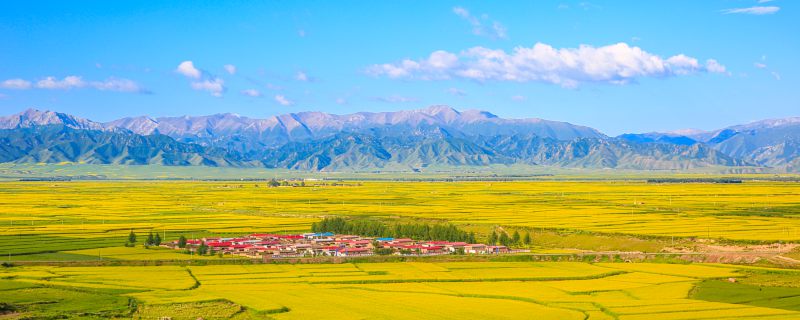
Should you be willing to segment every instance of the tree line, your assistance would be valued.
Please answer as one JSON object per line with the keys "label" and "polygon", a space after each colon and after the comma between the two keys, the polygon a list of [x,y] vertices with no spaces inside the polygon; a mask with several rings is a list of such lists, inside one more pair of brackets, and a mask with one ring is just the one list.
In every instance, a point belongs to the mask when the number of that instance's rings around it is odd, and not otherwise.
{"label": "tree line", "polygon": [[467,232],[451,224],[404,223],[398,223],[391,225],[387,225],[379,221],[371,220],[349,220],[339,217],[323,218],[320,222],[312,223],[312,232],[330,232],[338,234],[353,234],[372,237],[403,238],[410,238],[418,240],[442,240],[454,242],[461,242],[476,243],[475,232]]}
{"label": "tree line", "polygon": [[[144,243],[144,246],[159,246],[162,242],[161,236],[157,233],[150,232],[147,237]],[[127,242],[125,244],[126,247],[134,247],[137,241],[137,236],[132,229],[128,236]]]}
{"label": "tree line", "polygon": [[518,230],[515,230],[513,234],[509,237],[508,233],[504,232],[500,232],[499,234],[493,229],[487,240],[487,244],[492,245],[500,244],[508,247],[514,245],[530,245],[532,241],[529,231],[525,232],[524,236],[521,236]]}

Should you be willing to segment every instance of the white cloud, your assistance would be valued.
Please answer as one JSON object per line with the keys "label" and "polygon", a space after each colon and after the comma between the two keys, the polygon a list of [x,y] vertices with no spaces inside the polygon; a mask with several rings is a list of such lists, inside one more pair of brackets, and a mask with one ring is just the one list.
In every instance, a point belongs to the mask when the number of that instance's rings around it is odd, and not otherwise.
{"label": "white cloud", "polygon": [[11,79],[3,81],[0,85],[1,88],[12,89],[17,89],[21,90],[33,88],[53,90],[59,89],[64,90],[68,89],[88,87],[103,91],[131,92],[132,93],[149,93],[151,92],[141,87],[137,82],[128,79],[111,77],[103,81],[85,81],[79,76],[68,76],[60,80],[51,76],[40,80],[33,84],[30,81],[22,79]]}
{"label": "white cloud", "polygon": [[134,93],[149,93],[151,92],[143,88],[136,82],[128,79],[118,78],[113,78],[113,77],[103,81],[94,81],[89,84],[97,90],[106,91],[129,92]]}
{"label": "white cloud", "polygon": [[36,88],[47,89],[65,89],[80,88],[86,86],[86,82],[83,81],[81,77],[77,76],[68,76],[61,80],[51,76],[41,80],[36,83]]}
{"label": "white cloud", "polygon": [[781,7],[773,6],[752,6],[754,7],[742,8],[737,8],[722,10],[723,14],[741,14],[760,15],[773,14],[779,11]]}
{"label": "white cloud", "polygon": [[511,100],[518,102],[522,102],[526,100],[526,97],[521,95],[515,95],[511,97]]}
{"label": "white cloud", "polygon": [[344,98],[337,98],[335,101],[336,103],[340,105],[344,105],[347,104],[347,100]]}
{"label": "white cloud", "polygon": [[581,2],[577,4],[579,5],[578,6],[584,10],[589,11],[587,10],[597,9],[601,9],[601,7],[597,5],[587,2]]}
{"label": "white cloud", "polygon": [[247,90],[242,90],[241,93],[242,94],[246,96],[255,97],[261,97],[262,95],[263,94],[259,91],[255,89],[245,89]]}
{"label": "white cloud", "polygon": [[771,2],[775,0],[759,0],[758,3],[761,4]]}
{"label": "white cloud", "polygon": [[420,100],[419,99],[412,97],[408,97],[397,95],[390,95],[392,96],[384,97],[374,97],[373,100],[375,101],[389,103],[408,103],[417,102]]}
{"label": "white cloud", "polygon": [[707,60],[706,65],[701,65],[696,58],[681,54],[665,58],[645,51],[638,47],[622,43],[599,47],[582,45],[577,48],[555,48],[546,44],[538,43],[531,47],[517,47],[510,54],[501,49],[491,49],[483,47],[473,47],[456,54],[445,51],[435,51],[427,58],[419,60],[406,59],[396,63],[373,65],[366,69],[366,73],[376,76],[385,76],[391,78],[418,79],[422,80],[465,79],[482,82],[491,81],[540,82],[556,84],[564,87],[573,88],[582,83],[597,83],[626,84],[644,77],[664,77],[685,75],[703,72],[725,72],[725,67],[713,59]]}
{"label": "white cloud", "polygon": [[187,77],[195,79],[199,79],[202,75],[202,72],[194,66],[192,61],[182,61],[178,66],[176,70],[176,72],[177,72]]}
{"label": "white cloud", "polygon": [[705,68],[707,72],[714,73],[727,73],[726,67],[714,59],[710,59],[706,60]]}
{"label": "white cloud", "polygon": [[304,71],[299,71],[294,75],[294,79],[297,81],[308,82],[316,82],[317,80],[318,79],[309,75]]}
{"label": "white cloud", "polygon": [[466,92],[457,88],[449,88],[448,90],[447,88],[447,93],[448,93],[455,96],[465,96],[467,95]]}
{"label": "white cloud", "polygon": [[774,71],[770,73],[772,74],[771,75],[777,80],[781,80],[781,77],[779,73]]}
{"label": "white cloud", "polygon": [[191,83],[191,86],[194,90],[207,91],[214,97],[221,97],[223,93],[226,89],[224,85],[224,81],[220,78],[212,78],[210,79],[205,79],[201,81],[196,81]]}
{"label": "white cloud", "polygon": [[227,64],[223,66],[226,72],[232,75],[236,74],[237,70],[237,67],[231,64]]}
{"label": "white cloud", "polygon": [[31,82],[23,79],[15,78],[17,79],[10,79],[6,80],[1,83],[0,84],[0,88],[9,89],[23,90],[31,88]]}
{"label": "white cloud", "polygon": [[279,104],[283,106],[289,106],[294,105],[294,102],[286,98],[285,96],[281,95],[275,95],[274,98],[275,101]]}
{"label": "white cloud", "polygon": [[755,62],[754,65],[756,68],[763,69],[767,68],[767,65],[763,63],[757,62]]}
{"label": "white cloud", "polygon": [[[224,80],[194,66],[192,61],[187,60],[180,63],[175,71],[189,78],[194,79],[190,84],[191,88],[195,90],[208,92],[215,97],[221,97],[227,89],[224,85]],[[234,74],[236,71],[236,67],[232,65],[228,64],[223,66],[226,71],[230,74]]]}
{"label": "white cloud", "polygon": [[284,87],[272,84],[273,83],[267,83],[265,86],[267,89],[275,91],[280,91],[284,90]]}
{"label": "white cloud", "polygon": [[453,7],[452,12],[469,23],[472,28],[472,34],[480,36],[485,36],[494,39],[507,39],[507,30],[499,21],[491,21],[490,27],[487,28],[484,24],[482,20],[488,20],[488,15],[484,14],[479,18],[473,15],[466,9],[462,7]]}

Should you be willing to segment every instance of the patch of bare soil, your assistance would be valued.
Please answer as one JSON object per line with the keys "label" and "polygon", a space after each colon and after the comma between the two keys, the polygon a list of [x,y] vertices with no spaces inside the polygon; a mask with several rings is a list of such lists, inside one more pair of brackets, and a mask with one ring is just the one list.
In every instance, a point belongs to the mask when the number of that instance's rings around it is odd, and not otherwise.
{"label": "patch of bare soil", "polygon": [[[686,253],[683,259],[697,262],[720,263],[750,264],[765,260],[777,265],[788,267],[800,267],[800,261],[782,255],[793,251],[799,248],[800,244],[786,244],[778,243],[762,245],[725,245],[699,242],[692,247],[686,246],[665,248],[662,252],[671,253]],[[693,252],[695,255],[688,255]]]}

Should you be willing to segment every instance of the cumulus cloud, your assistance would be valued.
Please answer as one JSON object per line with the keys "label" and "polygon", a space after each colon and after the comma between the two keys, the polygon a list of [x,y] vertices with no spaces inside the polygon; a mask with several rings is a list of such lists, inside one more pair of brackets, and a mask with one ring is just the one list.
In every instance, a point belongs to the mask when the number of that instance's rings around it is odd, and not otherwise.
{"label": "cumulus cloud", "polygon": [[[188,78],[193,79],[190,84],[191,88],[195,90],[208,92],[215,97],[221,97],[222,95],[227,89],[224,85],[224,80],[194,66],[193,62],[189,60],[180,63],[176,69],[176,71]],[[228,73],[233,74],[236,72],[236,67],[232,65],[225,65],[224,67]]]}
{"label": "cumulus cloud", "polygon": [[275,95],[274,98],[275,101],[279,104],[283,106],[289,106],[294,105],[294,102],[290,100],[283,95]]}
{"label": "cumulus cloud", "polygon": [[420,100],[418,99],[413,97],[409,97],[397,95],[390,95],[392,96],[382,97],[374,97],[372,100],[380,102],[389,103],[408,103],[417,102]]}
{"label": "cumulus cloud", "polygon": [[267,89],[275,91],[281,91],[285,89],[284,87],[277,85],[275,85],[271,83],[267,83],[265,86]]}
{"label": "cumulus cloud", "polygon": [[62,79],[50,76],[42,79],[33,83],[30,81],[22,79],[8,79],[0,83],[0,88],[11,89],[24,90],[33,88],[51,90],[66,90],[76,88],[92,88],[103,91],[110,91],[136,93],[150,93],[150,91],[140,86],[137,82],[128,79],[112,77],[102,81],[85,81],[79,76],[67,76]]}
{"label": "cumulus cloud", "polygon": [[[460,7],[454,7],[451,11],[458,16],[469,23],[472,28],[472,34],[480,36],[485,36],[494,39],[507,39],[507,30],[499,21],[486,21],[490,18],[485,14],[479,18],[471,14],[466,8]],[[486,22],[490,25],[487,27],[483,22]]]}
{"label": "cumulus cloud", "polygon": [[210,78],[199,81],[195,81],[191,83],[191,87],[195,90],[205,91],[209,92],[212,96],[217,97],[221,97],[226,89],[224,85],[224,81],[220,78]]}
{"label": "cumulus cloud", "polygon": [[707,60],[704,66],[697,59],[681,54],[665,58],[645,51],[638,47],[622,43],[599,47],[582,45],[577,48],[555,48],[546,44],[538,43],[531,47],[517,47],[512,52],[482,47],[473,47],[455,54],[445,51],[435,51],[426,58],[417,60],[407,59],[394,63],[379,64],[367,67],[366,73],[375,76],[383,76],[395,79],[417,79],[424,80],[465,79],[483,82],[491,81],[542,82],[555,84],[572,89],[583,83],[597,83],[626,84],[645,77],[664,77],[685,75],[706,72],[725,72],[725,66],[712,59]]}
{"label": "cumulus cloud", "polygon": [[305,72],[301,71],[298,71],[295,76],[295,80],[307,82],[312,80]]}
{"label": "cumulus cloud", "polygon": [[255,97],[261,97],[262,95],[263,94],[259,91],[255,89],[245,89],[247,90],[242,90],[241,93],[242,94],[246,96]]}
{"label": "cumulus cloud", "polygon": [[77,76],[68,76],[60,80],[54,77],[50,76],[36,82],[36,87],[42,89],[65,89],[80,88],[86,86],[86,82],[83,81],[81,77]]}
{"label": "cumulus cloud", "polygon": [[23,79],[15,78],[17,79],[9,79],[4,81],[0,83],[0,88],[8,89],[23,90],[31,88],[31,82]]}
{"label": "cumulus cloud", "polygon": [[727,73],[727,71],[726,67],[714,59],[708,59],[705,64],[705,68],[707,72],[714,73]]}
{"label": "cumulus cloud", "polygon": [[134,81],[128,79],[120,78],[113,78],[113,77],[103,81],[96,81],[90,82],[90,86],[98,90],[105,91],[127,92],[134,93],[150,93],[150,91],[141,87],[139,84]]}
{"label": "cumulus cloud", "polygon": [[455,96],[466,96],[466,92],[457,88],[449,88],[448,90],[447,88],[447,93],[448,93]]}
{"label": "cumulus cloud", "polygon": [[763,69],[767,68],[767,65],[763,63],[759,62],[755,62],[754,65],[756,68]]}
{"label": "cumulus cloud", "polygon": [[190,78],[197,79],[201,78],[202,72],[194,66],[193,62],[188,60],[180,63],[175,71],[185,76]]}
{"label": "cumulus cloud", "polygon": [[237,70],[237,67],[231,64],[227,64],[223,66],[226,72],[232,75],[236,74]]}
{"label": "cumulus cloud", "polygon": [[723,14],[741,14],[760,15],[764,15],[777,13],[780,9],[780,7],[774,6],[752,6],[754,7],[742,8],[737,8],[722,10]]}

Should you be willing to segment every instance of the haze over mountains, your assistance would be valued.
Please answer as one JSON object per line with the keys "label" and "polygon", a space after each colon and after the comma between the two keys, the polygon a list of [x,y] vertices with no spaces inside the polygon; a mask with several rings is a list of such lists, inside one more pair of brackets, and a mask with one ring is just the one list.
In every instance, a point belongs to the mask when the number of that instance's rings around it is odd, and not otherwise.
{"label": "haze over mountains", "polygon": [[0,118],[0,162],[79,162],[103,164],[141,164],[239,166],[258,166],[307,170],[412,170],[434,165],[451,166],[500,164],[522,164],[588,168],[651,169],[687,169],[717,166],[769,167],[779,171],[800,171],[800,118],[775,119],[734,126],[710,132],[688,131],[665,133],[626,134],[616,137],[609,137],[592,128],[562,122],[537,119],[503,119],[485,111],[473,110],[459,111],[447,106],[433,106],[426,109],[377,113],[363,112],[346,115],[336,115],[318,112],[291,113],[263,119],[255,119],[232,114],[154,118],[144,116],[127,118],[101,123],[57,112],[30,109],[17,114]]}

